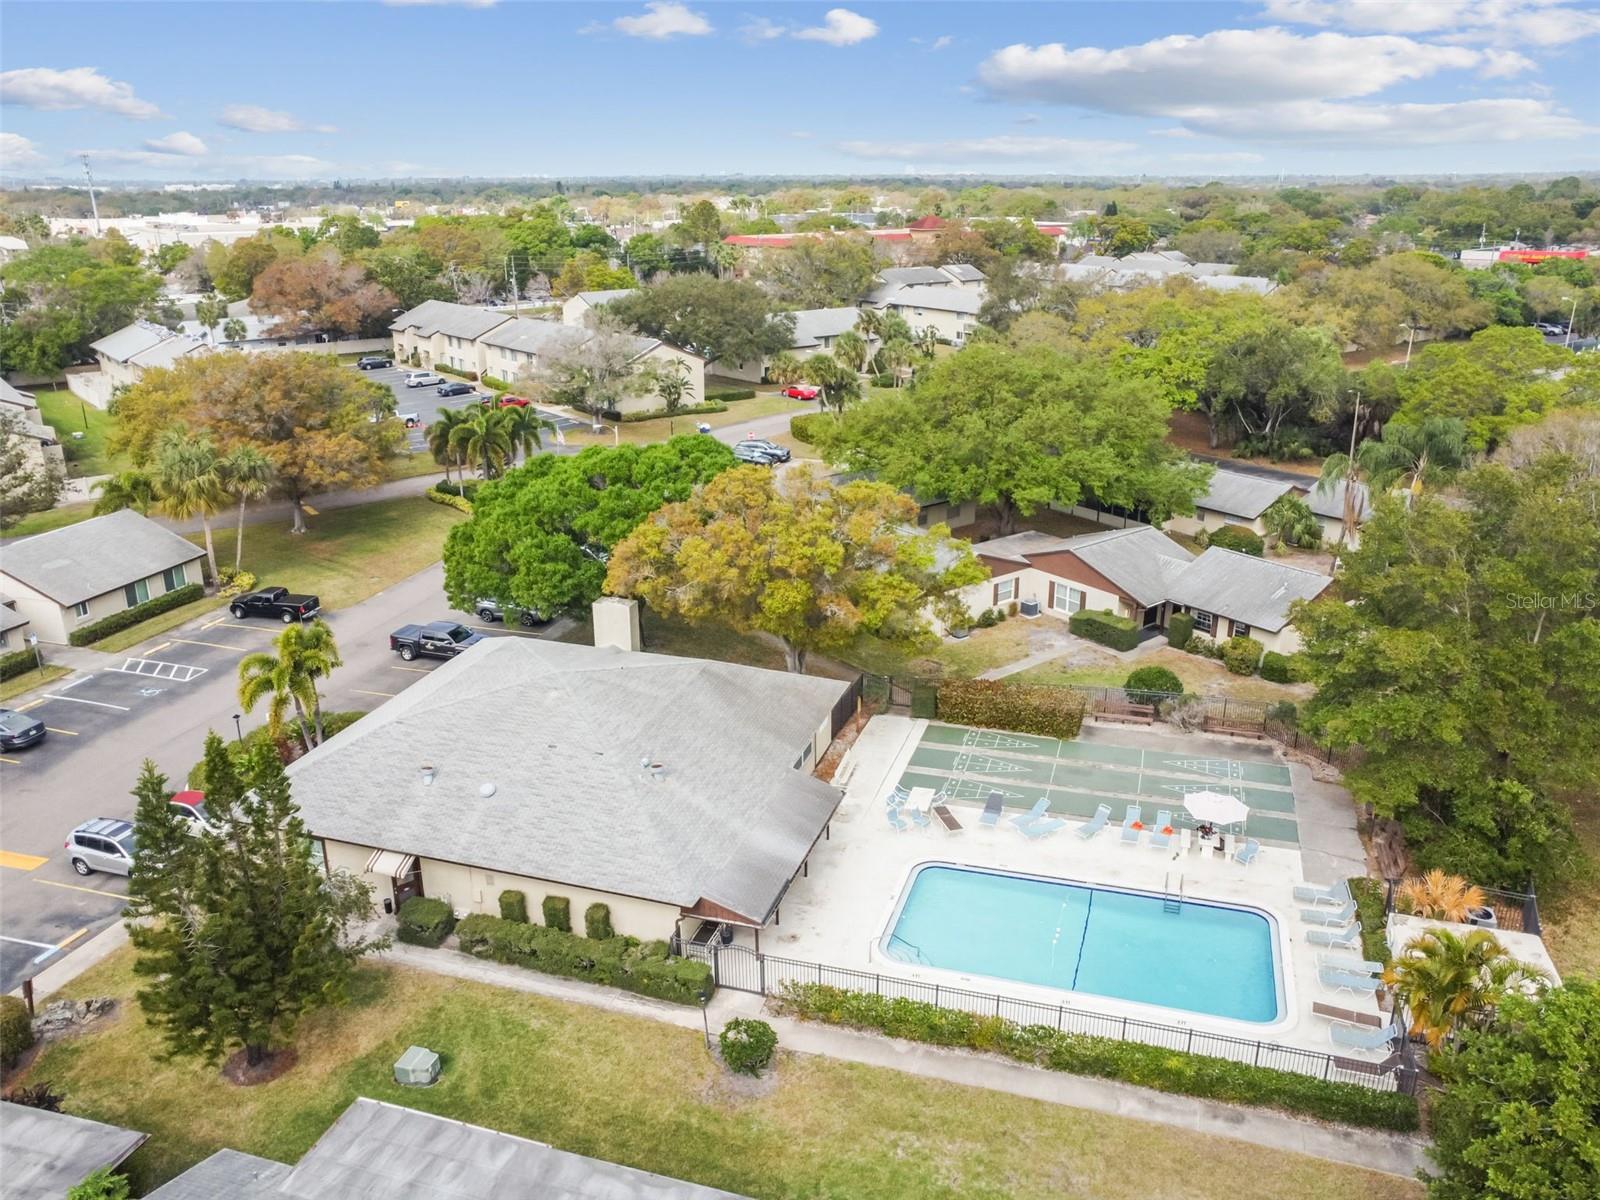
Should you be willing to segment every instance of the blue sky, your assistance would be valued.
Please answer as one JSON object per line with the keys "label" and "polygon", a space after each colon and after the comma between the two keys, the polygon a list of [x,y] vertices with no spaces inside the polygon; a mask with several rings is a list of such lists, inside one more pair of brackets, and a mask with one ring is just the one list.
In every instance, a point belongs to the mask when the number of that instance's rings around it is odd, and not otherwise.
{"label": "blue sky", "polygon": [[0,64],[0,146],[6,177],[69,176],[87,151],[100,178],[185,179],[774,173],[1047,172],[1078,175],[1568,171],[1600,169],[1600,4],[1578,0],[1258,0],[1252,3],[850,3],[537,3],[503,0],[289,3],[91,3],[6,1]]}

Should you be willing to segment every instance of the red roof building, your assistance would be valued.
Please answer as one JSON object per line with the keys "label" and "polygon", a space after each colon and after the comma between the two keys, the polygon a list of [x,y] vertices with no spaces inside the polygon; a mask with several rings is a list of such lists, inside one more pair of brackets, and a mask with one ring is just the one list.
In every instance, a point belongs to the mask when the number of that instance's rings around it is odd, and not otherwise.
{"label": "red roof building", "polygon": [[906,227],[912,232],[925,232],[942,230],[948,226],[948,221],[936,215],[927,215],[912,222]]}

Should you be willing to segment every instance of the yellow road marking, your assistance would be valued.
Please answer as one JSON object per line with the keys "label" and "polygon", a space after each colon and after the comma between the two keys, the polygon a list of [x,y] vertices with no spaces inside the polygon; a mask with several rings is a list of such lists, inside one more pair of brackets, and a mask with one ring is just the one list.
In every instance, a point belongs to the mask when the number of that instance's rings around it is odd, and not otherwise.
{"label": "yellow road marking", "polygon": [[39,698],[18,707],[15,711],[28,711],[45,703],[47,698]]}
{"label": "yellow road marking", "polygon": [[63,950],[85,936],[88,932],[88,927],[81,927],[68,936],[57,944],[57,948]]}
{"label": "yellow road marking", "polygon": [[214,627],[227,621],[228,617],[226,615],[217,618],[201,627],[204,629],[209,629]]}
{"label": "yellow road marking", "polygon": [[51,886],[88,893],[124,902],[126,898],[113,893],[90,887],[51,880],[36,877],[32,881]]}
{"label": "yellow road marking", "polygon": [[13,765],[20,765],[20,760],[8,757],[0,756],[0,762],[1,762]]}
{"label": "yellow road marking", "polygon": [[38,856],[8,851],[0,851],[0,866],[26,871],[31,871],[47,862],[47,858]]}
{"label": "yellow road marking", "polygon": [[147,652],[152,654],[167,649],[172,645],[172,641],[166,641],[156,646],[148,648]]}
{"label": "yellow road marking", "polygon": [[79,736],[78,731],[71,731],[54,727],[46,726],[47,730],[54,733],[67,736]]}
{"label": "yellow road marking", "polygon": [[226,644],[190,639],[177,638],[172,641],[176,643],[198,645],[233,650],[240,650],[246,648],[231,644]]}
{"label": "yellow road marking", "polygon": [[398,694],[379,691],[374,691],[362,689],[351,689],[358,694],[362,694],[386,697],[393,698]]}
{"label": "yellow road marking", "polygon": [[431,673],[431,670],[404,666],[391,665],[391,669],[395,669],[415,673],[422,673],[426,674]]}

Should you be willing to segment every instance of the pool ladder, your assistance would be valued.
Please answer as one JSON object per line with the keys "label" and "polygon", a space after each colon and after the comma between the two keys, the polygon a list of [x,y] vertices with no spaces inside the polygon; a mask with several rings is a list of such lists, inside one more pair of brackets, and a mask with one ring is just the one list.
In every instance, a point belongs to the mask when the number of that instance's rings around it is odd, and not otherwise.
{"label": "pool ladder", "polygon": [[1163,911],[1170,913],[1180,913],[1183,901],[1184,877],[1182,873],[1178,873],[1176,890],[1172,885],[1172,873],[1168,872],[1164,877],[1163,900]]}

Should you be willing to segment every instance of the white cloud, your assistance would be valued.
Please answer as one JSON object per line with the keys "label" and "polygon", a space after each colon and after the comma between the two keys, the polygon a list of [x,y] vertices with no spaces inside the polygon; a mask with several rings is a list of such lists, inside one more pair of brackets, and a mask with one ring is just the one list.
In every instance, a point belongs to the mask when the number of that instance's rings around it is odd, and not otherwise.
{"label": "white cloud", "polygon": [[823,26],[795,30],[792,36],[798,39],[824,42],[836,46],[854,45],[876,36],[879,28],[875,21],[844,8],[837,8],[826,11]]}
{"label": "white cloud", "polygon": [[1046,136],[998,135],[984,138],[943,140],[925,142],[852,140],[841,142],[838,148],[849,156],[866,159],[887,159],[910,162],[954,162],[978,159],[1001,160],[1043,160],[1100,155],[1121,155],[1137,148],[1133,143],[1107,140],[1075,139]]}
{"label": "white cloud", "polygon": [[144,144],[145,149],[161,153],[174,154],[192,157],[200,157],[206,155],[209,151],[204,141],[194,134],[184,131],[179,131],[162,138],[145,140]]}
{"label": "white cloud", "polygon": [[192,165],[185,156],[166,151],[99,149],[81,149],[73,152],[73,157],[87,156],[96,164],[136,165],[154,167],[170,167],[180,165]]}
{"label": "white cloud", "polygon": [[1039,115],[1035,113],[1024,113],[1013,119],[1013,123],[1021,125],[1032,124],[1038,123],[1040,119]]}
{"label": "white cloud", "polygon": [[149,119],[162,115],[156,105],[138,98],[130,84],[111,80],[91,66],[70,69],[30,68],[11,70],[0,74],[0,101],[40,110],[66,110],[90,108],[138,119]]}
{"label": "white cloud", "polygon": [[1300,100],[1257,112],[1242,109],[1194,110],[1184,116],[1190,125],[1216,135],[1243,139],[1333,143],[1360,146],[1383,143],[1410,147],[1421,144],[1561,140],[1600,135],[1600,129],[1563,113],[1548,101],[1520,98],[1503,98],[1449,103],[1341,104]]}
{"label": "white cloud", "polygon": [[1372,0],[1264,0],[1266,16],[1289,23],[1342,28],[1358,32],[1434,35],[1446,41],[1556,47],[1600,33],[1600,11],[1572,5],[1566,0]]}
{"label": "white cloud", "polygon": [[754,43],[769,41],[783,37],[788,31],[783,25],[764,17],[751,17],[739,28],[740,35],[743,40]]}
{"label": "white cloud", "polygon": [[1149,136],[1156,137],[1178,139],[1193,139],[1200,136],[1191,130],[1180,126],[1176,127],[1162,128],[1149,131]]}
{"label": "white cloud", "polygon": [[617,18],[611,23],[613,28],[626,35],[661,40],[677,36],[705,36],[715,31],[704,15],[690,10],[687,5],[669,0],[651,0],[646,6],[645,14]]}
{"label": "white cloud", "polygon": [[233,104],[225,107],[218,119],[220,124],[241,131],[257,133],[273,133],[302,132],[309,129],[321,133],[334,133],[338,130],[333,126],[324,124],[310,125],[289,112],[247,104]]}
{"label": "white cloud", "polygon": [[979,80],[996,96],[1018,100],[1055,102],[1124,113],[1164,115],[1190,105],[1257,106],[1283,100],[1339,98],[1373,94],[1395,83],[1424,78],[1442,70],[1471,68],[1482,63],[1482,55],[1473,49],[1420,43],[1404,37],[1351,37],[1330,32],[1304,36],[1277,28],[1254,30],[1220,30],[1201,36],[1175,35],[1120,49],[1015,44],[998,51],[979,66]]}
{"label": "white cloud", "polygon": [[48,161],[47,157],[39,152],[34,142],[30,139],[18,134],[7,132],[0,132],[0,165],[10,170],[15,170],[42,165]]}
{"label": "white cloud", "polygon": [[942,35],[934,40],[931,46],[932,50],[937,51],[947,48],[953,44],[954,38],[949,35]]}

